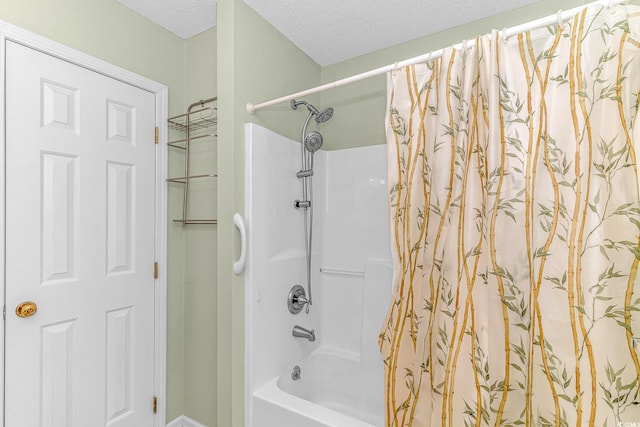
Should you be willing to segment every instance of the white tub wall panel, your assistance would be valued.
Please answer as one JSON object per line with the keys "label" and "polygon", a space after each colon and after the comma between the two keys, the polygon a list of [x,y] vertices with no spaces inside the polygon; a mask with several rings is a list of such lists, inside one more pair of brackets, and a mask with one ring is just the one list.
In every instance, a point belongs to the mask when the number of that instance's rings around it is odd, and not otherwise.
{"label": "white tub wall panel", "polygon": [[[245,384],[248,402],[252,402],[251,393],[270,378],[279,374],[278,368],[283,356],[272,349],[280,349],[294,353],[294,347],[287,349],[288,341],[284,331],[287,319],[283,311],[277,309],[275,301],[279,293],[285,292],[286,277],[282,274],[288,270],[290,274],[302,276],[302,269],[292,273],[291,269],[296,267],[295,259],[302,256],[301,250],[294,245],[283,243],[293,235],[287,233],[282,221],[295,221],[299,218],[281,209],[285,214],[279,214],[278,207],[291,191],[286,188],[293,186],[286,173],[292,157],[292,151],[285,141],[281,141],[279,136],[258,126],[246,125],[245,130],[247,140],[245,178],[247,185],[245,207],[245,217],[248,239],[248,253],[245,275],[245,280],[249,287],[246,291],[246,373]],[[247,425],[252,425],[252,416],[255,411],[249,403],[247,410]],[[281,229],[280,239],[271,239],[270,236],[275,228]],[[269,261],[279,256],[282,261],[274,265]],[[268,165],[279,165],[279,169],[272,171]]]}
{"label": "white tub wall panel", "polygon": [[321,312],[319,330],[322,337],[322,343],[324,347],[334,348],[337,353],[347,354],[351,358],[359,359],[362,328],[362,309],[363,281],[362,277],[322,274],[321,295],[317,310]]}
{"label": "white tub wall panel", "polygon": [[[388,192],[386,172],[386,144],[327,152],[326,193],[322,224],[323,240],[321,263],[323,268],[348,270],[364,273],[370,260],[390,261],[390,246],[387,196]],[[368,320],[363,318],[363,297],[366,293],[364,277],[322,274],[321,330],[324,336],[324,344],[350,352],[361,357],[363,328],[378,329],[380,324],[370,325]],[[376,307],[389,303],[384,301]]]}
{"label": "white tub wall panel", "polygon": [[383,363],[378,344],[378,337],[391,302],[393,283],[393,266],[391,261],[371,259],[365,263],[365,283],[363,295],[363,301],[361,345],[362,352],[361,359],[365,370],[371,369],[382,374],[380,376],[382,380]]}
{"label": "white tub wall panel", "polygon": [[293,282],[300,279],[303,272],[301,268],[296,268],[299,260],[303,258],[303,248],[297,244],[295,233],[289,231],[289,225],[297,223],[302,226],[301,219],[287,203],[294,195],[298,184],[295,179],[293,143],[288,143],[280,136],[261,127],[250,128],[248,188],[250,193],[249,202],[246,206],[248,235],[248,259],[247,272],[251,288],[247,293],[251,298],[249,302],[250,324],[250,362],[252,389],[259,387],[270,378],[279,374],[278,367],[283,357],[272,349],[286,349],[288,342],[285,330],[288,321],[285,311],[278,307],[277,300],[278,295],[287,292],[287,272]]}
{"label": "white tub wall panel", "polygon": [[299,144],[282,137],[261,127],[255,127],[253,131],[254,141],[249,148],[251,152],[249,176],[251,180],[249,187],[250,198],[248,210],[253,232],[251,251],[264,261],[280,257],[290,257],[292,253],[299,255],[304,253],[304,243],[296,229],[303,226],[301,213],[292,207],[294,199],[299,198],[300,184],[295,175],[299,161]]}
{"label": "white tub wall panel", "polygon": [[252,396],[255,372],[253,365],[255,349],[255,345],[252,341],[254,317],[254,275],[255,265],[260,264],[260,259],[255,256],[259,251],[253,238],[252,210],[254,189],[251,184],[253,178],[252,174],[254,159],[253,147],[257,139],[256,133],[258,129],[252,124],[248,123],[244,126],[245,148],[244,146],[245,158],[244,176],[245,186],[245,210],[243,214],[246,230],[246,244],[247,257],[245,265],[245,361],[244,383],[245,393],[245,426],[250,427],[253,423],[252,419],[254,412]]}
{"label": "white tub wall panel", "polygon": [[391,259],[389,233],[386,145],[371,146],[327,152],[327,201],[324,207],[325,218],[324,229],[325,244],[323,248],[323,267],[332,268],[340,268],[363,271],[366,261],[371,258],[378,259]]}
{"label": "white tub wall panel", "polygon": [[393,267],[391,261],[370,259],[365,263],[365,283],[363,295],[362,327],[361,342],[361,356],[360,361],[362,371],[368,374],[363,379],[363,387],[368,390],[378,390],[378,393],[370,393],[371,400],[367,402],[369,412],[376,415],[377,419],[384,419],[384,362],[378,346],[378,337],[387,313],[388,308],[391,302],[393,282]]}

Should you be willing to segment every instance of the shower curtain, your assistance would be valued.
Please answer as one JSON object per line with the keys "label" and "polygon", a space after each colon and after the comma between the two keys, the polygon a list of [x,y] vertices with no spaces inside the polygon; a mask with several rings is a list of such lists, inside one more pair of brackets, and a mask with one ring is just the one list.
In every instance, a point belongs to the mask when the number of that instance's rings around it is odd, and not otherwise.
{"label": "shower curtain", "polygon": [[617,426],[619,421],[640,424],[631,412],[637,401],[640,364],[633,337],[640,336],[640,289],[637,278],[640,219],[637,164],[633,136],[640,86],[640,8],[634,6],[590,7],[570,20],[507,38],[497,32],[465,43],[462,49],[446,48],[442,57],[389,73],[387,129],[391,242],[395,267],[393,300],[378,340],[385,363],[386,420],[388,426]]}

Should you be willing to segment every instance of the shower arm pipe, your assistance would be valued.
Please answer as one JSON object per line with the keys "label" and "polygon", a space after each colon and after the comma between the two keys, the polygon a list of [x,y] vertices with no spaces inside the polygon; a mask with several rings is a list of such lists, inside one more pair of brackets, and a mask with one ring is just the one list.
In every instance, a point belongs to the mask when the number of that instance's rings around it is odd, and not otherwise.
{"label": "shower arm pipe", "polygon": [[[445,49],[440,49],[435,51],[381,67],[305,90],[285,96],[256,104],[251,103],[247,103],[246,108],[247,112],[254,113],[258,110],[264,108],[297,98],[325,91],[326,90],[339,87],[380,75],[412,65],[441,57]],[[524,32],[558,23],[569,19],[583,10],[595,4],[600,4],[604,6],[611,6],[625,3],[629,0],[600,0],[563,11],[558,11],[556,15],[551,15],[520,25],[505,29],[500,33],[505,37],[510,37]],[[461,49],[465,46],[464,42],[453,46],[454,49]]]}

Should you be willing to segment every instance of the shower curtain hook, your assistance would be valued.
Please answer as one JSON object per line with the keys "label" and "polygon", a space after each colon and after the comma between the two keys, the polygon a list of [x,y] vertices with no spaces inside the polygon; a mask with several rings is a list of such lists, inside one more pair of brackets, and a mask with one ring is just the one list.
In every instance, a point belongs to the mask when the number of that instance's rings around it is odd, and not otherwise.
{"label": "shower curtain hook", "polygon": [[563,11],[561,10],[563,9],[559,9],[557,13],[557,24],[558,26],[562,26],[564,23],[562,16]]}
{"label": "shower curtain hook", "polygon": [[395,61],[390,71],[391,75],[394,76],[399,69],[398,65],[398,61]]}
{"label": "shower curtain hook", "polygon": [[431,52],[428,52],[427,57],[425,63],[427,66],[427,68],[429,68],[429,64],[432,59],[433,53],[433,51],[429,51]]}

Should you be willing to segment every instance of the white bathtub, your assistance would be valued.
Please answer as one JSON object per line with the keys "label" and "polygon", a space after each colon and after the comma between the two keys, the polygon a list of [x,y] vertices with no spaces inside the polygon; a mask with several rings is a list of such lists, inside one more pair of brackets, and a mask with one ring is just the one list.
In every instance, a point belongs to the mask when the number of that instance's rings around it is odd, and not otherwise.
{"label": "white bathtub", "polygon": [[305,361],[299,364],[301,376],[299,380],[293,380],[290,371],[270,381],[254,393],[254,410],[263,416],[265,421],[254,420],[255,426],[266,427],[378,427],[384,426],[382,375],[374,375],[368,370],[363,368],[359,360],[348,358],[320,348]]}

